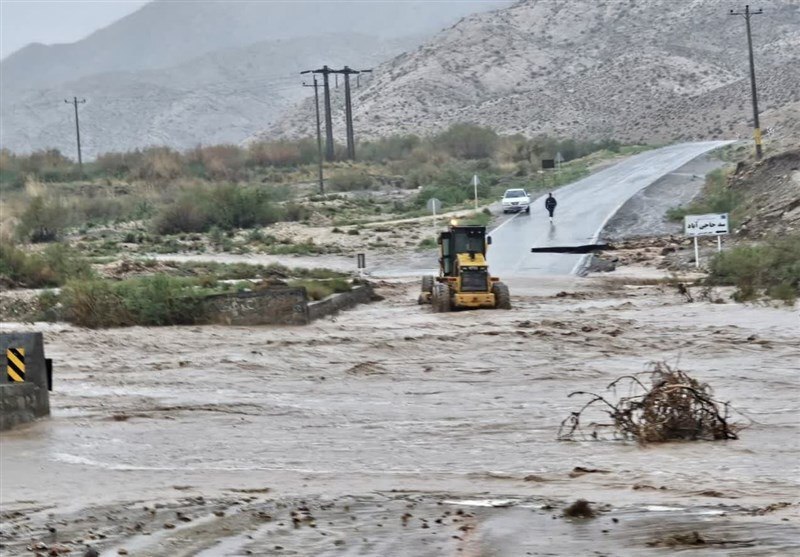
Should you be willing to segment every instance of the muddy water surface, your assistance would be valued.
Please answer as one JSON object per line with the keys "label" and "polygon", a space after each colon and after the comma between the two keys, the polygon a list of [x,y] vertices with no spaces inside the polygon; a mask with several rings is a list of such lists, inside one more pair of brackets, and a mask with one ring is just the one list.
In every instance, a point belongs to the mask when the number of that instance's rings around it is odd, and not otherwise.
{"label": "muddy water surface", "polygon": [[[122,547],[132,555],[669,555],[678,549],[696,555],[800,555],[799,320],[797,310],[686,302],[661,287],[604,286],[598,279],[512,280],[516,309],[436,314],[415,304],[415,284],[388,281],[381,290],[387,299],[305,327],[268,328],[200,327],[90,331],[57,325],[44,328],[48,353],[57,363],[52,418],[2,435],[3,555],[27,554],[31,539],[75,549],[88,542],[114,555]],[[566,396],[576,390],[599,391],[619,375],[638,372],[655,359],[674,363],[715,387],[718,398],[731,401],[752,423],[738,441],[647,446],[611,441],[555,442],[558,425],[580,402]],[[595,519],[565,519],[561,510],[577,498],[588,499],[599,513]]]}

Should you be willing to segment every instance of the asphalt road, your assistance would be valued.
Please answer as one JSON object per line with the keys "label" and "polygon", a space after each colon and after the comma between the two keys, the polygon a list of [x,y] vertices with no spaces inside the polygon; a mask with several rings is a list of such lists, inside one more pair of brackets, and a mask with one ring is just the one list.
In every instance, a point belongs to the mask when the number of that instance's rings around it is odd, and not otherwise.
{"label": "asphalt road", "polygon": [[722,140],[674,145],[636,155],[620,163],[553,192],[558,202],[553,223],[550,222],[544,206],[545,195],[535,200],[529,214],[519,213],[505,221],[491,232],[492,244],[489,250],[488,258],[492,274],[503,278],[540,275],[566,275],[578,273],[589,256],[570,254],[532,254],[530,247],[567,246],[595,243],[605,224],[629,198],[666,175],[677,170],[700,155],[729,143]]}

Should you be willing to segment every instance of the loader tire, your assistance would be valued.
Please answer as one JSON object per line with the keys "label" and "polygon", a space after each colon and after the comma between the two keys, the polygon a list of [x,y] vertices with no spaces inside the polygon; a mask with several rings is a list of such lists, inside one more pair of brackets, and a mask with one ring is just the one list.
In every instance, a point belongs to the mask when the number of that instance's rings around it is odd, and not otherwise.
{"label": "loader tire", "polygon": [[423,276],[421,283],[421,291],[423,292],[432,293],[433,288],[435,283],[435,280],[433,276]]}
{"label": "loader tire", "polygon": [[496,282],[491,289],[495,297],[495,309],[504,309],[508,310],[511,309],[511,300],[508,286],[501,282]]}
{"label": "loader tire", "polygon": [[449,312],[451,309],[451,304],[450,289],[448,285],[444,284],[438,284],[433,286],[432,299],[432,305],[433,311],[438,313]]}

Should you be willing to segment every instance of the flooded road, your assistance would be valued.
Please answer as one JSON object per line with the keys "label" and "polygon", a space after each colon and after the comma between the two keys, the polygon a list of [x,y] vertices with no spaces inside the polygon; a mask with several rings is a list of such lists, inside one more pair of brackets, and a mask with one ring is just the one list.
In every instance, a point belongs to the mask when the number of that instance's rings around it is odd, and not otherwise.
{"label": "flooded road", "polygon": [[[31,539],[78,549],[88,542],[111,555],[123,548],[133,555],[670,555],[677,549],[692,555],[791,555],[800,553],[800,384],[797,310],[704,302],[688,303],[672,289],[629,281],[558,277],[509,280],[516,303],[512,311],[479,311],[436,314],[416,304],[416,282],[386,281],[379,291],[386,299],[304,327],[182,327],[89,331],[61,325],[26,326],[45,331],[48,355],[56,361],[53,417],[2,435],[3,555],[30,555]],[[641,446],[623,442],[556,442],[557,426],[581,401],[566,396],[575,389],[599,392],[620,375],[639,372],[654,359],[674,363],[715,388],[717,399],[730,402],[753,422],[738,441]],[[600,515],[593,519],[564,519],[562,509],[578,498],[588,499]]]}

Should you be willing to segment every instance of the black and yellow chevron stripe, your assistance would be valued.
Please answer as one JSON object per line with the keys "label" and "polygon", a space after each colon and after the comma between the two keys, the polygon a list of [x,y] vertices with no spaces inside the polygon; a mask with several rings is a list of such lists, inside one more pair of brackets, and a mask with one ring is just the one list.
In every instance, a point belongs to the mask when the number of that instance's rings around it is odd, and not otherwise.
{"label": "black and yellow chevron stripe", "polygon": [[10,380],[14,382],[24,382],[26,369],[25,362],[25,348],[8,348],[6,352],[7,356],[7,375]]}

